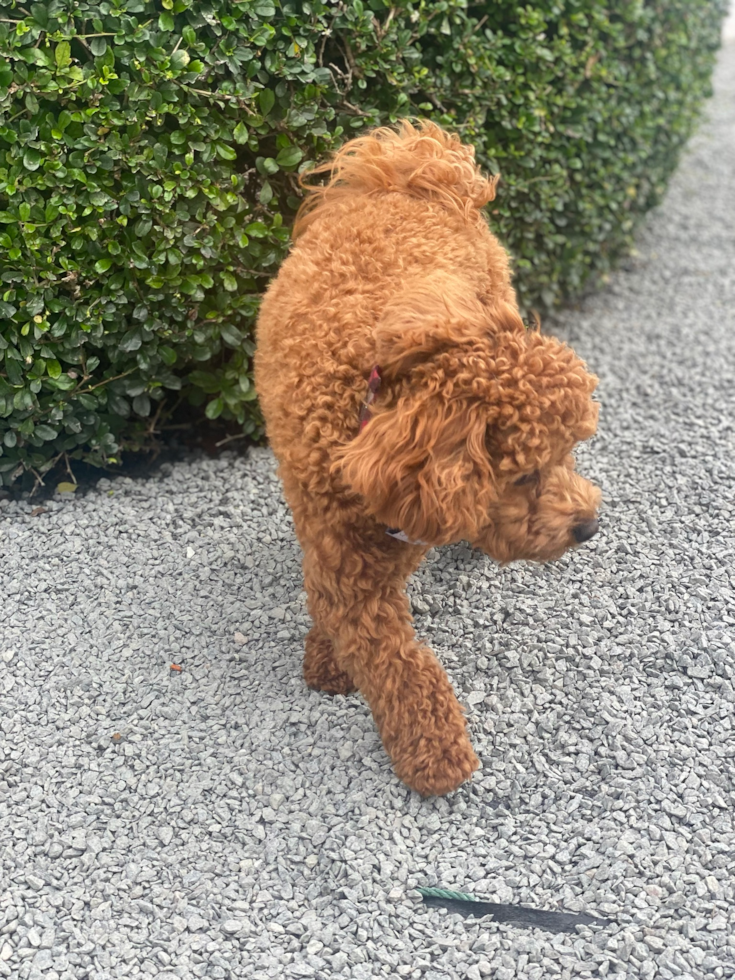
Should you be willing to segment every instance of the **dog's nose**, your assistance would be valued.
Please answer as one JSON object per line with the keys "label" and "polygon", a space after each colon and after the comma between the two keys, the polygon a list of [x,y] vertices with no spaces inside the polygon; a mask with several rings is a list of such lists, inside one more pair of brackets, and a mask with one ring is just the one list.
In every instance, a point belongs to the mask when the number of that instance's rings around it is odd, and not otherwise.
{"label": "dog's nose", "polygon": [[578,543],[582,543],[592,538],[597,532],[599,528],[599,523],[597,519],[594,519],[577,525],[573,528],[572,533],[574,538]]}

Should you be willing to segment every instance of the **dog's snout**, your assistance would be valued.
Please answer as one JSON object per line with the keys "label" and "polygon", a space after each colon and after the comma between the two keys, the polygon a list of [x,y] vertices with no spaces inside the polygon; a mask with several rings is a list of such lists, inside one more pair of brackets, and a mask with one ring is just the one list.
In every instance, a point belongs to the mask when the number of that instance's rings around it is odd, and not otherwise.
{"label": "dog's snout", "polygon": [[582,543],[592,538],[597,532],[599,528],[599,522],[596,518],[582,523],[575,526],[572,531],[573,536],[577,543]]}

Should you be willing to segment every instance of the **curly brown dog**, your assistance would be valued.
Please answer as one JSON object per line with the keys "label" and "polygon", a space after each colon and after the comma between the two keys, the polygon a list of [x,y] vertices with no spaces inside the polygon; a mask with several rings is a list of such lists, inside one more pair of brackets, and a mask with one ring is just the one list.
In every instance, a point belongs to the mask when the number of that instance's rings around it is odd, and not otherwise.
{"label": "curly brown dog", "polygon": [[525,328],[518,311],[506,253],[489,230],[480,208],[493,199],[496,181],[480,174],[471,148],[433,124],[403,124],[396,130],[380,129],[346,144],[319,172],[329,174],[326,184],[313,188],[296,222],[294,247],[264,299],[257,332],[256,383],[270,438],[304,555],[304,578],[313,625],[305,640],[304,676],[309,686],[334,694],[359,690],[367,700],[398,777],[421,794],[443,794],[459,786],[478,766],[461,708],[446,675],[433,653],[415,639],[405,585],[430,547],[465,539],[499,561],[553,559],[596,532],[600,491],[575,472],[571,449],[596,430],[597,406],[590,398],[597,382],[571,350],[557,340]]}

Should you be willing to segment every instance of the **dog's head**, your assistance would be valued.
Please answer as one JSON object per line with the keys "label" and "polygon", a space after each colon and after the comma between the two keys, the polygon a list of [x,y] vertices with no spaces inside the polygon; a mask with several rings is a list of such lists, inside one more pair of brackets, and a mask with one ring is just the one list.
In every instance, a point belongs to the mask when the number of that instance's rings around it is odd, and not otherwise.
{"label": "dog's head", "polygon": [[349,488],[362,497],[366,511],[386,526],[401,528],[410,539],[436,545],[466,539],[499,561],[552,559],[596,533],[600,490],[575,472],[572,448],[595,432],[599,406],[590,399],[597,382],[572,350],[553,338],[526,330],[517,312],[510,307],[488,309],[480,300],[465,294],[449,279],[407,290],[388,307],[376,331],[377,359],[384,379],[369,423],[340,453],[336,464]]}

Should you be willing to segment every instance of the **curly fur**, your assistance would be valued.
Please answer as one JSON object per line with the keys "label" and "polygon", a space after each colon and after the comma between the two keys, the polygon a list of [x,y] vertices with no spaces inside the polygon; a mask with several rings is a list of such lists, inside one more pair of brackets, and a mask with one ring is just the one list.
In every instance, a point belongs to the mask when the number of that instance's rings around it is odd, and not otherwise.
{"label": "curly fur", "polygon": [[[305,641],[304,677],[310,686],[335,694],[358,689],[367,700],[398,776],[422,794],[444,793],[457,787],[479,765],[467,736],[464,714],[438,661],[414,636],[404,584],[431,546],[466,539],[499,561],[555,559],[575,543],[575,530],[594,521],[600,492],[575,472],[571,449],[596,431],[597,407],[590,397],[597,383],[573,352],[557,340],[525,329],[517,309],[507,254],[489,230],[480,208],[494,197],[496,180],[482,177],[471,149],[432,123],[379,130],[348,143],[317,172],[330,175],[325,184],[312,188],[295,225],[296,244],[263,301],[257,332],[256,385],[304,556],[304,575],[313,626]],[[359,432],[358,420],[370,370],[380,364],[383,379],[368,426]],[[387,527],[400,527],[417,545],[400,543],[384,533]]]}

